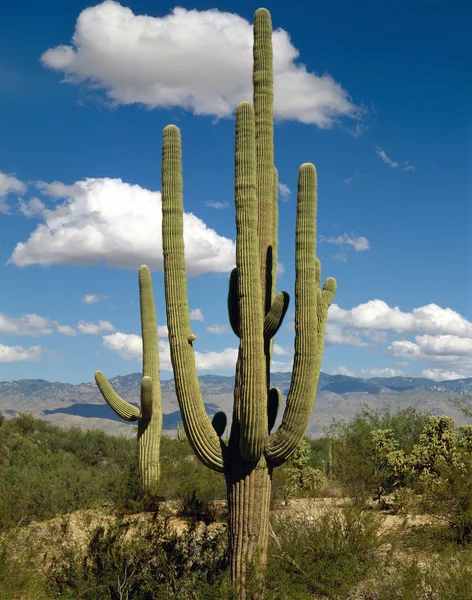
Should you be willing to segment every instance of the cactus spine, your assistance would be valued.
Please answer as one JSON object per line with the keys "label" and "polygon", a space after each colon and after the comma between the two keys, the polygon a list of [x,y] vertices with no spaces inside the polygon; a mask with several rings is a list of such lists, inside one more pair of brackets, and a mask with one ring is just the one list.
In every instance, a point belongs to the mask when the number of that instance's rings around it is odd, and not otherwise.
{"label": "cactus spine", "polygon": [[[229,551],[232,579],[241,599],[263,595],[263,574],[267,551],[272,469],[287,460],[301,442],[314,404],[321,365],[328,308],[334,297],[337,282],[329,277],[320,291],[320,264],[316,256],[316,231],[317,187],[315,166],[307,163],[299,167],[296,232],[295,333],[295,352],[292,378],[281,425],[271,436],[281,398],[281,392],[275,388],[270,389],[270,363],[273,337],[280,326],[288,306],[289,297],[286,292],[275,293],[277,258],[277,173],[274,166],[273,116],[272,29],[270,13],[265,9],[257,9],[254,22],[254,107],[248,102],[240,103],[236,112],[235,170],[236,238],[236,267],[230,275],[228,302],[229,319],[233,330],[240,340],[234,394],[233,418],[228,444],[221,439],[227,422],[224,414],[218,413],[211,423],[205,411],[197,378],[188,306],[184,253],[181,142],[179,129],[171,124],[164,129],[162,155],[162,222],[165,290],[171,359],[174,372],[176,392],[187,437],[198,458],[208,467],[225,474],[229,509]],[[260,574],[256,595],[249,595],[247,584],[248,571],[255,560]]]}
{"label": "cactus spine", "polygon": [[141,392],[140,409],[124,400],[117,394],[101,371],[95,372],[95,379],[103,397],[116,414],[127,421],[138,421],[138,457],[141,492],[151,492],[155,489],[158,482],[160,469],[159,462],[160,442],[162,427],[161,395],[158,338],[157,326],[151,275],[147,266],[143,265],[139,270],[139,283],[141,322],[143,350],[143,375],[141,383]]}

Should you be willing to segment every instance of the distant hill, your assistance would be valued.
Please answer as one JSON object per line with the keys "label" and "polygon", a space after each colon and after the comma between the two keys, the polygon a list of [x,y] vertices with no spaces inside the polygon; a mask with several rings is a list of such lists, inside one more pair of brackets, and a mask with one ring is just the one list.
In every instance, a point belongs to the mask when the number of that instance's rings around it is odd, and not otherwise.
{"label": "distant hill", "polygon": [[[446,414],[452,416],[458,425],[467,422],[451,402],[450,398],[472,395],[472,378],[437,382],[424,378],[395,377],[387,378],[378,377],[369,379],[321,373],[316,404],[309,423],[308,434],[314,437],[322,435],[324,427],[329,426],[334,418],[348,420],[364,407],[381,409],[388,406],[394,409],[410,406],[431,414]],[[8,418],[22,412],[29,412],[54,424],[88,429],[97,428],[113,434],[134,435],[133,425],[120,420],[103,400],[95,383],[91,382],[76,385],[40,380],[19,380],[0,383],[0,410]],[[201,391],[207,411],[210,416],[218,410],[224,410],[230,420],[233,400],[234,377],[204,375],[199,378]],[[161,382],[163,402],[163,428],[167,434],[173,435],[180,417],[173,379]],[[127,400],[135,404],[139,403],[141,373],[135,373],[124,376],[113,377],[110,381],[116,391]],[[285,397],[289,391],[291,373],[272,373],[270,385],[279,387]],[[279,414],[280,421],[282,409]]]}

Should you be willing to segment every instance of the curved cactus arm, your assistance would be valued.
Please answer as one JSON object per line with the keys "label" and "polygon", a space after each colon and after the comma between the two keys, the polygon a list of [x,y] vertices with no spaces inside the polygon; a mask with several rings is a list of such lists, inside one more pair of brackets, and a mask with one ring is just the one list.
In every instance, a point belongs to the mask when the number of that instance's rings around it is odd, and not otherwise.
{"label": "curved cactus arm", "polygon": [[205,410],[197,376],[193,346],[194,337],[191,333],[185,267],[183,225],[182,166],[180,130],[175,126],[171,125],[164,128],[162,154],[162,241],[164,261],[164,277],[167,319],[171,359],[173,367],[176,392],[187,437],[194,451],[203,464],[217,471],[223,471],[223,459],[220,441]]}
{"label": "curved cactus arm", "polygon": [[141,395],[140,399],[141,413],[141,418],[146,420],[150,420],[152,416],[153,410],[153,385],[151,377],[146,376],[141,379]]}
{"label": "curved cactus arm", "polygon": [[295,356],[290,388],[287,396],[286,405],[281,425],[275,434],[269,438],[266,447],[266,459],[279,464],[288,459],[303,438],[315,400],[324,345],[324,337],[328,308],[334,296],[336,280],[329,278],[323,287],[323,291],[319,290],[320,270],[319,262],[316,258],[316,219],[317,197],[316,169],[311,163],[305,163],[299,169],[297,207],[296,240],[295,325]]}
{"label": "curved cactus arm", "polygon": [[238,359],[239,368],[235,390],[235,412],[240,425],[240,434],[239,449],[244,460],[257,461],[262,454],[267,433],[267,400],[264,353],[262,288],[260,278],[259,255],[259,243],[257,227],[256,166],[254,110],[250,103],[243,102],[236,108],[235,170],[236,238],[236,256],[240,330],[240,341]]}
{"label": "curved cactus arm", "polygon": [[111,408],[113,409],[118,416],[127,421],[133,422],[139,419],[141,415],[140,410],[135,406],[122,399],[113,389],[111,385],[101,371],[96,371],[95,376],[95,380],[103,397]]}
{"label": "curved cactus arm", "polygon": [[[266,315],[264,321],[264,337],[267,339],[273,338],[281,326],[289,305],[290,297],[287,292],[281,291],[275,297],[269,311]],[[231,273],[229,282],[228,303],[228,311],[230,323],[233,331],[239,338],[240,334],[239,306],[237,290],[238,280],[237,268],[234,268]]]}
{"label": "curved cactus arm", "polygon": [[268,414],[268,432],[270,433],[274,427],[278,412],[280,406],[282,401],[282,395],[281,391],[277,388],[271,388],[268,397],[268,404],[267,408]]}
{"label": "curved cactus arm", "polygon": [[265,318],[264,323],[264,337],[267,339],[274,337],[282,324],[283,320],[288,309],[290,298],[287,292],[282,291],[275,296],[270,309]]}

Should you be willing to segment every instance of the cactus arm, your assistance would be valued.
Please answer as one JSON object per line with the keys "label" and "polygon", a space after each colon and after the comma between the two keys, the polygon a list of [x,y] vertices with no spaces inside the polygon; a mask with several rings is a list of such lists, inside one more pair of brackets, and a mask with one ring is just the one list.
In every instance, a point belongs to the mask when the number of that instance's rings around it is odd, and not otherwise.
{"label": "cactus arm", "polygon": [[[282,291],[276,295],[272,303],[271,307],[264,320],[264,337],[267,339],[274,337],[281,325],[289,305],[290,298],[287,292]],[[233,268],[230,276],[228,298],[228,311],[230,323],[233,331],[239,338],[240,335],[239,307],[237,291],[238,279],[237,268]]]}
{"label": "cactus arm", "polygon": [[290,388],[281,425],[275,434],[269,438],[266,448],[266,458],[275,463],[281,463],[288,459],[303,438],[315,400],[324,344],[324,337],[328,307],[334,296],[335,288],[335,279],[328,278],[321,292],[319,288],[320,271],[319,262],[316,258],[316,210],[317,206],[316,175],[315,167],[309,163],[305,163],[299,170],[297,207],[296,240],[295,323],[295,356]]}
{"label": "cactus arm", "polygon": [[254,110],[250,103],[242,102],[236,109],[235,175],[236,233],[236,257],[240,326],[240,341],[238,359],[239,368],[235,390],[235,408],[240,427],[240,438],[239,447],[242,457],[248,461],[258,460],[262,454],[267,433],[267,403],[263,330],[263,310],[259,260],[259,244],[257,226],[256,169]]}
{"label": "cactus arm", "polygon": [[288,292],[281,291],[275,296],[270,309],[265,318],[264,323],[264,337],[267,339],[273,338],[282,324],[283,320],[288,308],[290,299]]}
{"label": "cactus arm", "polygon": [[113,389],[111,385],[101,371],[96,371],[95,376],[95,380],[103,397],[116,414],[123,419],[130,422],[138,420],[141,415],[140,410],[135,406],[122,399]]}
{"label": "cactus arm", "polygon": [[205,410],[199,386],[192,343],[195,338],[191,335],[185,268],[183,228],[182,169],[180,130],[175,125],[169,125],[164,129],[162,155],[162,239],[164,262],[164,280],[171,360],[173,365],[175,386],[186,434],[194,451],[203,464],[217,471],[223,471],[223,457],[220,441]]}

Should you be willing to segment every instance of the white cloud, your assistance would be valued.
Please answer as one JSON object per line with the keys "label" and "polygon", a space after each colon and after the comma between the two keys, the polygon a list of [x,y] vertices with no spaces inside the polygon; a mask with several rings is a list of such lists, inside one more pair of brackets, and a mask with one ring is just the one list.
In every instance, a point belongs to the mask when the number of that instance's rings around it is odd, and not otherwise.
{"label": "white cloud", "polygon": [[273,355],[278,356],[289,356],[294,353],[293,352],[292,350],[288,348],[284,348],[278,344],[274,343],[273,346]]}
{"label": "white cloud", "polygon": [[227,202],[222,203],[222,202],[221,202],[208,201],[204,202],[205,206],[216,209],[221,209],[229,207],[229,203]]}
{"label": "white cloud", "polygon": [[61,182],[55,181],[50,183],[43,181],[39,180],[35,182],[35,187],[40,191],[42,195],[55,199],[67,198],[72,197],[81,190],[75,184],[67,185]]}
{"label": "white cloud", "polygon": [[359,305],[349,310],[342,309],[336,304],[331,305],[329,312],[329,321],[333,323],[339,323],[350,327],[372,329],[386,329],[401,333],[420,333],[436,335],[456,335],[460,337],[472,337],[472,323],[450,308],[442,308],[434,304],[427,305],[413,309],[410,313],[403,312],[397,307],[391,308],[386,302],[376,299]]}
{"label": "white cloud", "polygon": [[[139,186],[125,183],[120,179],[101,178],[81,180],[72,186],[66,186],[59,192],[68,196],[54,208],[43,212],[44,223],[40,223],[25,242],[18,243],[8,262],[20,267],[36,264],[46,266],[63,264],[82,266],[94,265],[103,262],[112,267],[137,268],[144,263],[154,270],[163,270],[163,261],[161,235],[162,216],[161,211],[161,193],[147,190]],[[205,272],[229,272],[235,265],[235,244],[233,240],[220,236],[200,219],[191,213],[184,213],[184,236],[187,272],[194,275]],[[58,187],[62,185],[55,181],[54,186]]]}
{"label": "white cloud", "polygon": [[[141,336],[134,334],[126,334],[118,332],[103,337],[103,345],[110,350],[115,351],[122,359],[142,361],[142,340]],[[196,367],[198,371],[206,370],[213,371],[229,370],[234,368],[236,364],[238,350],[233,348],[228,348],[220,352],[209,352],[203,353],[195,350]],[[159,340],[160,369],[164,371],[172,371],[172,367],[170,359],[170,349],[169,342],[165,340]]]}
{"label": "white cloud", "polygon": [[415,167],[409,164],[409,161],[404,161],[403,165],[389,158],[383,149],[379,145],[376,148],[376,154],[381,158],[384,163],[388,165],[392,168],[399,168],[403,171],[415,171]]}
{"label": "white cloud", "polygon": [[25,193],[27,185],[21,181],[12,174],[8,175],[0,171],[0,197],[4,197],[11,193],[15,192],[19,194]]}
{"label": "white cloud", "polygon": [[11,317],[0,312],[0,333],[6,335],[15,335],[42,336],[49,335],[58,330],[62,326],[57,322],[48,318],[42,317],[34,313],[25,315],[21,317]]}
{"label": "white cloud", "polygon": [[[142,104],[149,108],[177,106],[201,115],[213,115],[219,118],[230,116],[240,101],[252,99],[252,25],[240,16],[215,9],[204,11],[188,10],[177,6],[164,18],[136,14],[116,2],[107,1],[86,9],[79,14],[71,45],[61,45],[46,51],[40,58],[44,66],[64,73],[66,83],[89,83],[92,88],[104,90],[113,105]],[[320,76],[308,72],[305,65],[296,63],[300,53],[291,43],[288,33],[278,28],[273,34],[274,62],[274,109],[276,118],[311,123],[323,128],[331,127],[340,116],[359,118],[362,111],[352,103],[346,91],[327,74]]]}
{"label": "white cloud", "polygon": [[168,337],[168,329],[167,325],[158,325],[158,336],[159,338],[164,337]]}
{"label": "white cloud", "polygon": [[20,335],[37,337],[50,335],[54,333],[69,336],[76,336],[78,333],[92,335],[114,331],[113,325],[107,321],[101,321],[97,324],[81,321],[80,320],[76,328],[62,324],[54,320],[33,313],[25,315],[21,317],[11,317],[0,312],[0,334],[9,335]]}
{"label": "white cloud", "polygon": [[27,349],[20,346],[9,346],[0,344],[0,363],[20,362],[27,361],[36,361],[40,360],[44,349],[39,346],[33,346]]}
{"label": "white cloud", "polygon": [[355,372],[351,370],[344,366],[339,366],[331,370],[331,374],[334,375],[340,375],[352,377],[356,377],[357,376]]}
{"label": "white cloud", "polygon": [[226,334],[230,332],[229,328],[225,325],[213,324],[211,325],[206,327],[206,331],[211,334]]}
{"label": "white cloud", "polygon": [[289,198],[291,194],[291,192],[290,188],[286,185],[280,182],[279,181],[278,186],[281,201],[288,201]]}
{"label": "white cloud", "polygon": [[96,335],[113,331],[115,330],[114,326],[110,322],[106,321],[100,320],[98,324],[92,323],[94,322],[79,321],[77,328],[78,333],[88,335]]}
{"label": "white cloud", "polygon": [[45,204],[38,198],[35,197],[26,202],[19,198],[19,210],[26,218],[40,216],[43,212],[45,208]]}
{"label": "white cloud", "polygon": [[27,187],[23,182],[18,179],[12,174],[8,175],[0,171],[0,214],[9,214],[9,207],[5,198],[10,194],[15,192],[19,195],[25,193]]}
{"label": "white cloud", "polygon": [[461,379],[464,377],[461,374],[453,371],[446,371],[439,369],[424,369],[422,372],[422,376],[435,381],[441,381]]}
{"label": "white cloud", "polygon": [[200,308],[190,309],[190,319],[194,321],[198,321],[203,322],[204,320],[204,316],[202,311]]}
{"label": "white cloud", "polygon": [[276,275],[282,275],[284,272],[285,274],[285,268],[282,263],[277,262],[279,263],[277,263],[276,271]]}
{"label": "white cloud", "polygon": [[[434,380],[472,377],[472,338],[466,338],[447,334],[445,335],[417,335],[414,342],[407,340],[396,340],[389,345],[388,350],[394,357],[432,364],[434,369],[426,369],[422,372],[436,373],[436,377],[429,377]],[[451,374],[458,375],[453,377]]]}
{"label": "white cloud", "polygon": [[83,297],[82,302],[83,303],[89,305],[95,304],[103,300],[108,298],[108,296],[95,294],[91,293],[92,294],[87,294]]}
{"label": "white cloud", "polygon": [[366,379],[378,377],[383,377],[385,378],[401,376],[405,376],[407,374],[403,371],[398,369],[390,368],[379,368],[361,369],[356,372],[351,370],[344,366],[340,366],[332,370],[331,375],[341,375]]}
{"label": "white cloud", "polygon": [[56,324],[56,331],[61,334],[71,337],[73,337],[77,335],[77,331],[72,327],[67,325],[62,325],[58,324],[57,326]]}
{"label": "white cloud", "polygon": [[366,329],[362,330],[346,327],[336,323],[330,323],[328,320],[325,337],[325,346],[338,345],[343,345],[357,347],[373,347],[378,346],[386,342],[387,334],[384,332],[373,332]]}
{"label": "white cloud", "polygon": [[345,233],[340,236],[327,238],[323,236],[318,237],[322,243],[323,242],[332,243],[338,245],[346,245],[351,246],[357,251],[364,251],[369,249],[370,247],[369,241],[363,236],[357,236],[354,234],[350,234]]}

